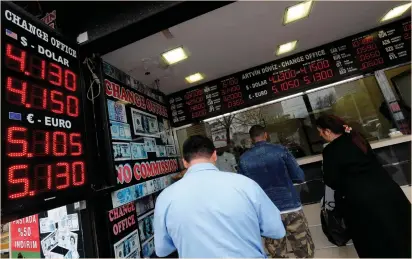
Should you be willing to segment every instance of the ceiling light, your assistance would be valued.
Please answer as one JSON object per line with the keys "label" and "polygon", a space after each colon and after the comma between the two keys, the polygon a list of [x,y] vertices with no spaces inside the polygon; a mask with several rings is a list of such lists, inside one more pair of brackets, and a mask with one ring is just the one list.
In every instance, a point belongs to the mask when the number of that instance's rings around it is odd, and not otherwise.
{"label": "ceiling light", "polygon": [[187,58],[187,56],[185,52],[182,47],[179,47],[172,50],[166,52],[162,54],[162,56],[166,61],[169,65],[171,65],[181,61]]}
{"label": "ceiling light", "polygon": [[393,8],[381,19],[381,23],[382,22],[393,19],[394,18],[398,17],[402,15],[411,7],[412,3],[407,3],[409,4],[404,4]]}
{"label": "ceiling light", "polygon": [[194,74],[189,76],[185,78],[188,83],[192,83],[202,80],[204,77],[201,75],[203,74],[197,73]]}
{"label": "ceiling light", "polygon": [[284,15],[284,19],[283,24],[285,25],[289,23],[293,22],[306,17],[309,15],[312,5],[313,1],[312,0],[308,0],[287,8]]}
{"label": "ceiling light", "polygon": [[278,46],[277,50],[276,55],[281,55],[287,52],[289,52],[295,49],[296,48],[297,40],[294,41],[290,42],[289,42]]}

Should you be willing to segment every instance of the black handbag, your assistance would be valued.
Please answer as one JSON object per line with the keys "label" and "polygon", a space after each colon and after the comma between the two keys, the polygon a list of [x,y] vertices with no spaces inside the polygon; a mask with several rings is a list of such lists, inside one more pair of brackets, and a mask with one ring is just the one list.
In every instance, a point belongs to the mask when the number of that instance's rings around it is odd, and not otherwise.
{"label": "black handbag", "polygon": [[328,210],[325,205],[326,205],[326,184],[325,186],[325,194],[323,199],[323,203],[321,209],[320,218],[321,216],[321,223],[322,229],[329,241],[337,246],[345,246],[351,238],[349,234],[348,230],[343,217],[339,211],[339,210],[335,208],[335,202],[333,201],[328,202],[328,205],[334,209]]}

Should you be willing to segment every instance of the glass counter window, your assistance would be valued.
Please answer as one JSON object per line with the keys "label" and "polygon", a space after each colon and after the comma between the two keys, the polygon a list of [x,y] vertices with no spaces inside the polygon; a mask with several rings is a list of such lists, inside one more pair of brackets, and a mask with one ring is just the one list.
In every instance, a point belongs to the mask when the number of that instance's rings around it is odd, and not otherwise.
{"label": "glass counter window", "polygon": [[308,93],[268,105],[231,115],[208,122],[210,127],[211,137],[218,147],[228,146],[237,159],[251,146],[248,132],[251,126],[258,124],[265,126],[270,138],[270,142],[285,145],[296,158],[322,153],[324,143],[316,129],[315,122],[316,118],[324,113],[337,115],[345,120],[355,129],[359,131],[370,141],[387,138],[391,128],[395,127],[388,113],[385,102],[374,76],[364,78]]}

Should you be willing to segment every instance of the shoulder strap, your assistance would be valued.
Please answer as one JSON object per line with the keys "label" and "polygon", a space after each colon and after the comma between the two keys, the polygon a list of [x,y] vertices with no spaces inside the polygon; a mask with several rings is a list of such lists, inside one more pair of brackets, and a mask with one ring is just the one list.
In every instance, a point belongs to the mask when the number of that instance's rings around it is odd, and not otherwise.
{"label": "shoulder strap", "polygon": [[324,182],[324,190],[323,203],[322,207],[324,207],[325,209],[326,199],[326,185]]}

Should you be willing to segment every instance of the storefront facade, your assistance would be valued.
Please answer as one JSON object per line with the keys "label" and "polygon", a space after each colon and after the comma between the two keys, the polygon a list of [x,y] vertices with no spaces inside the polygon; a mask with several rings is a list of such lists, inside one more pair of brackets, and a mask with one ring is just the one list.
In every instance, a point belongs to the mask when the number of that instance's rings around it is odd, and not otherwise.
{"label": "storefront facade", "polygon": [[[406,19],[218,79],[183,91],[168,95],[145,85],[127,71],[123,71],[96,55],[91,54],[96,41],[86,47],[87,57],[80,57],[78,46],[12,4],[2,4],[2,28],[4,32],[2,68],[2,103],[9,104],[2,112],[2,149],[2,174],[2,224],[2,245],[2,257],[77,258],[102,257],[127,258],[154,257],[153,218],[156,199],[162,190],[173,183],[172,177],[183,169],[181,155],[183,141],[195,133],[209,136],[220,150],[230,153],[237,159],[252,145],[247,132],[252,125],[259,124],[266,126],[272,143],[281,144],[289,149],[305,172],[307,182],[297,186],[304,204],[318,203],[323,194],[322,174],[321,170],[323,142],[317,133],[314,121],[321,113],[332,113],[341,117],[366,136],[384,166],[400,186],[410,186],[410,69],[410,17]],[[396,138],[394,131],[401,131],[403,135]]]}
{"label": "storefront facade", "polygon": [[[232,153],[238,159],[252,144],[247,133],[251,126],[258,124],[266,127],[272,143],[286,146],[295,157],[305,172],[307,182],[296,187],[300,191],[303,204],[318,203],[323,195],[323,187],[321,167],[324,142],[316,129],[315,120],[321,114],[334,114],[344,119],[355,129],[362,133],[371,144],[382,163],[397,183],[403,186],[410,186],[410,101],[409,97],[410,85],[410,18],[346,38],[332,43],[224,77],[208,83],[173,94],[169,96],[175,128],[175,134],[180,150],[184,140],[188,137],[194,124],[204,128],[204,133],[210,137],[221,151]],[[394,130],[404,133],[402,137],[394,138]]]}
{"label": "storefront facade", "polygon": [[100,86],[101,94],[95,96],[94,109],[98,110],[99,117],[96,121],[96,128],[102,129],[98,135],[98,142],[102,143],[98,148],[98,154],[101,170],[108,172],[112,179],[112,184],[111,188],[103,187],[98,191],[101,195],[93,202],[100,205],[95,207],[96,224],[102,227],[96,229],[97,236],[107,238],[98,238],[99,255],[117,258],[132,258],[149,257],[153,255],[154,251],[153,215],[156,198],[163,189],[172,184],[172,176],[180,170],[173,132],[170,123],[168,109],[165,103],[167,97],[143,85],[137,80],[113,66],[99,59],[94,59],[93,63],[98,69],[89,71],[96,72],[100,81],[105,83]]}

